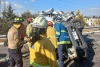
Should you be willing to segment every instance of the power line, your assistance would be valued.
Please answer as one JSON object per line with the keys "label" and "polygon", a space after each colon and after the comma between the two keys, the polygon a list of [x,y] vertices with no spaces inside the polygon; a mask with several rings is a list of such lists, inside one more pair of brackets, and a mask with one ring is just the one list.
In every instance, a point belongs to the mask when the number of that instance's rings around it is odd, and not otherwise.
{"label": "power line", "polygon": [[5,11],[6,7],[6,3],[5,2],[7,1],[3,0],[4,4],[3,10],[4,9]]}

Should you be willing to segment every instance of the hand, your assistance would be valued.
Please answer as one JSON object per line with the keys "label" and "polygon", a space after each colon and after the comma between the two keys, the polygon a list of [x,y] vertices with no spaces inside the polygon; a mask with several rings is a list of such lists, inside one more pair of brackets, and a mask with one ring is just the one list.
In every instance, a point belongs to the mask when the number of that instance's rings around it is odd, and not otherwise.
{"label": "hand", "polygon": [[24,37],[24,41],[30,41],[30,38]]}
{"label": "hand", "polygon": [[59,42],[59,38],[57,38],[57,42]]}
{"label": "hand", "polygon": [[30,41],[32,39],[28,38],[27,37],[27,41]]}

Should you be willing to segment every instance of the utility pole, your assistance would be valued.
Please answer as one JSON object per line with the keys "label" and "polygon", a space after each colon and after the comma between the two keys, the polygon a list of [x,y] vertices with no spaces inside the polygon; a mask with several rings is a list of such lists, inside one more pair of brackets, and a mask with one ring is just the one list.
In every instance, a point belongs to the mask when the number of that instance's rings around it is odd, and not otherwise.
{"label": "utility pole", "polygon": [[[6,7],[5,4],[6,6],[5,0],[3,0],[3,11],[7,10],[4,8]],[[4,16],[3,14],[3,18],[4,20]]]}
{"label": "utility pole", "polygon": [[5,2],[7,1],[3,0],[0,0],[0,18],[2,15],[2,9],[5,10],[6,8],[6,3]]}
{"label": "utility pole", "polygon": [[1,0],[0,1],[0,19],[1,17]]}
{"label": "utility pole", "polygon": [[5,10],[6,9],[6,5],[5,0],[3,0],[4,4],[3,9]]}

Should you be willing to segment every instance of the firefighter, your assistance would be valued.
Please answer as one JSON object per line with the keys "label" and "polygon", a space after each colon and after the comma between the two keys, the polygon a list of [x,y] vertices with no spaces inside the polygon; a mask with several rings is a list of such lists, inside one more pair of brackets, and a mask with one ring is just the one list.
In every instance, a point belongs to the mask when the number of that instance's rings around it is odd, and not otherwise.
{"label": "firefighter", "polygon": [[18,17],[14,19],[12,27],[8,30],[7,36],[8,40],[8,49],[10,60],[10,67],[15,67],[15,65],[18,67],[22,67],[23,65],[22,59],[21,50],[22,44],[26,43],[28,40],[26,37],[23,42],[21,39],[20,31],[20,27],[23,19]]}
{"label": "firefighter", "polygon": [[[28,26],[26,28],[26,37],[30,39],[31,41],[32,37],[32,23],[34,19],[31,17],[29,17],[27,21],[28,22]],[[32,42],[30,41],[28,41],[26,45],[27,46],[31,45]],[[28,50],[29,52],[29,49]]]}
{"label": "firefighter", "polygon": [[47,31],[46,36],[47,34],[47,39],[48,37],[50,41],[51,41],[55,48],[57,48],[57,42],[56,35],[56,31],[54,27],[53,29],[53,23],[50,21],[46,22],[48,23]]}
{"label": "firefighter", "polygon": [[24,38],[26,35],[26,29],[24,25],[22,23],[20,28],[21,34],[21,40],[24,40]]}
{"label": "firefighter", "polygon": [[32,16],[30,16],[27,20],[28,24],[30,24],[33,20]]}
{"label": "firefighter", "polygon": [[32,43],[33,44],[29,46],[30,54],[30,63],[32,66],[33,67],[59,67],[57,61],[56,60],[56,56],[55,49],[53,45],[50,40],[46,37],[47,22],[47,20],[42,16],[38,16],[38,18],[37,16],[32,24],[33,28]]}
{"label": "firefighter", "polygon": [[26,29],[26,36],[29,38],[31,36],[32,32],[32,23],[34,19],[31,17],[29,17],[27,21],[28,23],[28,25]]}
{"label": "firefighter", "polygon": [[57,43],[58,45],[58,55],[59,59],[58,59],[60,67],[65,67],[64,64],[64,60],[63,62],[64,54],[63,56],[64,52],[67,53],[63,50],[67,49],[67,45],[71,44],[70,43],[70,39],[68,34],[67,31],[66,27],[64,27],[61,21],[62,21],[62,19],[59,15],[56,19],[56,21],[57,21],[55,25],[56,33],[56,37],[58,41]]}

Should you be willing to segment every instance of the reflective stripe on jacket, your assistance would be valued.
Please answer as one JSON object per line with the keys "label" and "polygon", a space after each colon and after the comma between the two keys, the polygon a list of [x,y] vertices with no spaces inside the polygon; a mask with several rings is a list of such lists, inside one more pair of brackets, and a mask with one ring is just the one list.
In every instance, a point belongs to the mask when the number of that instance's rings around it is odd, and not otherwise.
{"label": "reflective stripe on jacket", "polygon": [[57,44],[70,44],[70,41],[59,41],[61,42],[57,42]]}
{"label": "reflective stripe on jacket", "polygon": [[49,65],[45,65],[45,66],[38,64],[32,61],[30,61],[30,64],[34,67],[51,67]]}
{"label": "reflective stripe on jacket", "polygon": [[67,31],[66,26],[65,28],[62,24],[62,22],[57,22],[55,25],[56,33],[56,37],[58,40],[57,44],[70,44],[70,38]]}

